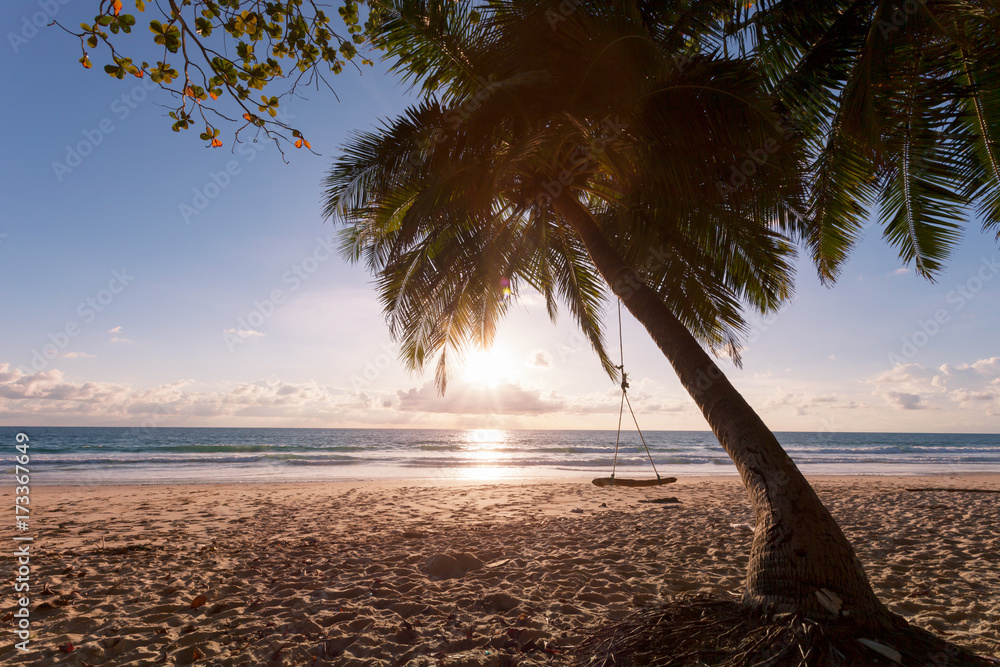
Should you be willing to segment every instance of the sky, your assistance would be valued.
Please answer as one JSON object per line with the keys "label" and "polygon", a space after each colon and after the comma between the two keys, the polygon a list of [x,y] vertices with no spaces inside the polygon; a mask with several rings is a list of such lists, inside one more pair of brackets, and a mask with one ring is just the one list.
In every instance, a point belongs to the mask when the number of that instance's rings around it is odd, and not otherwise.
{"label": "sky", "polygon": [[[538,295],[526,294],[501,327],[493,350],[475,354],[440,397],[433,386],[433,369],[413,375],[400,365],[367,270],[347,263],[336,253],[336,227],[321,216],[321,183],[345,138],[405,109],[414,97],[380,65],[331,78],[337,94],[313,90],[287,105],[288,119],[304,131],[318,155],[290,148],[284,161],[273,144],[232,144],[231,127],[223,126],[223,148],[206,148],[195,132],[173,133],[167,116],[169,99],[140,79],[116,80],[102,72],[103,55],[93,52],[94,68],[81,68],[79,42],[54,27],[36,28],[46,14],[71,27],[92,19],[96,3],[83,0],[11,0],[0,5],[0,84],[7,93],[3,111],[0,196],[0,424],[11,426],[208,426],[615,429],[621,391],[606,375],[565,312],[552,324]],[[820,285],[809,262],[800,260],[795,297],[776,314],[755,318],[741,369],[724,360],[719,365],[772,429],[781,431],[996,432],[1000,429],[1000,247],[971,217],[966,237],[935,284],[906,269],[872,224],[833,289]],[[645,331],[626,312],[623,325],[625,364],[631,379],[630,398],[644,430],[706,430],[706,423]],[[608,302],[608,344],[617,349],[614,303]]]}

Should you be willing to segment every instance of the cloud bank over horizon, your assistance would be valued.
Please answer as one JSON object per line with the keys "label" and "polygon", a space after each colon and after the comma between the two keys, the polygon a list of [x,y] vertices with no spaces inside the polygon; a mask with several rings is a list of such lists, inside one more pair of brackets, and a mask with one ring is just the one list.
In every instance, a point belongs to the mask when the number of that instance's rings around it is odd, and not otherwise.
{"label": "cloud bank over horizon", "polygon": [[[609,386],[606,391],[571,395],[538,383],[505,379],[490,386],[454,379],[443,397],[431,381],[405,388],[356,390],[325,385],[312,381],[294,383],[271,379],[248,382],[218,382],[208,386],[186,378],[142,389],[123,383],[95,381],[70,377],[58,369],[29,372],[5,363],[0,364],[0,410],[5,425],[208,426],[398,426],[448,428],[459,417],[458,428],[485,417],[490,425],[502,428],[614,428],[620,403],[618,387]],[[908,413],[935,413],[942,424],[968,423],[973,431],[984,418],[1000,416],[1000,356],[964,363],[928,368],[916,363],[901,364],[858,383],[869,388],[853,394],[811,391],[808,387],[788,387],[769,377],[757,377],[747,398],[776,430],[869,430],[868,423],[850,416],[888,409]],[[629,395],[638,416],[658,430],[683,419],[682,429],[707,430],[691,399],[648,378],[634,380]],[[800,418],[804,429],[782,429],[781,415]]]}

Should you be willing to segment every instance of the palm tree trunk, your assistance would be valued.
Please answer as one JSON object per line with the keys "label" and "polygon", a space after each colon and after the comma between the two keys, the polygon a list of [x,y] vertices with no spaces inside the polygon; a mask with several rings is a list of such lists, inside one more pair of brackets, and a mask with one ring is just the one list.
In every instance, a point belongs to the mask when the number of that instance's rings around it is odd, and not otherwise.
{"label": "palm tree trunk", "polygon": [[654,290],[645,285],[608,242],[588,211],[577,201],[566,194],[552,203],[557,213],[577,232],[599,272],[637,320],[641,322],[674,368],[680,380],[703,413],[716,437],[735,463],[749,496],[755,513],[756,527],[743,595],[745,605],[776,611],[806,611],[826,613],[842,599],[842,612],[866,626],[887,626],[892,616],[875,595],[854,550],[818,496],[767,427],[687,329],[668,308]]}

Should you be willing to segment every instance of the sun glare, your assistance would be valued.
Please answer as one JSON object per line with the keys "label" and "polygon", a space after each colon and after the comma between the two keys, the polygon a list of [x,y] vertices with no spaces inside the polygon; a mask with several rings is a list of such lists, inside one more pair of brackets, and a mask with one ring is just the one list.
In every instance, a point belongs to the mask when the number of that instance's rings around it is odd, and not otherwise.
{"label": "sun glare", "polygon": [[457,476],[465,479],[487,481],[510,475],[511,457],[510,453],[505,451],[504,445],[510,437],[506,431],[497,429],[471,429],[466,431],[465,436],[466,446],[461,456],[465,465],[458,469]]}
{"label": "sun glare", "polygon": [[462,377],[466,382],[488,386],[492,386],[504,380],[509,379],[513,368],[505,354],[494,347],[492,350],[475,350],[468,355],[463,363],[464,371]]}

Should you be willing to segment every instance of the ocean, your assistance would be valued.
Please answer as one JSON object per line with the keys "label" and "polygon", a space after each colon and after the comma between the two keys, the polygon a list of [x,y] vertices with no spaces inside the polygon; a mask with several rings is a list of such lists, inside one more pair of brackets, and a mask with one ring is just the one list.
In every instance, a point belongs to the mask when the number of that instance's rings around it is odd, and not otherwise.
{"label": "ocean", "polygon": [[[17,432],[25,432],[29,438],[31,484],[70,485],[189,482],[279,482],[405,478],[490,480],[534,477],[609,476],[614,458],[615,431],[582,430],[452,430],[378,429],[46,427],[23,428],[0,427],[0,443],[5,443],[12,481]],[[813,433],[777,432],[778,439],[805,474],[859,474],[906,475],[975,472],[1000,472],[1000,434]],[[660,476],[709,475],[736,475],[735,467],[709,431],[650,431],[643,434]],[[616,465],[619,477],[654,477],[653,469],[636,432],[623,432]]]}

